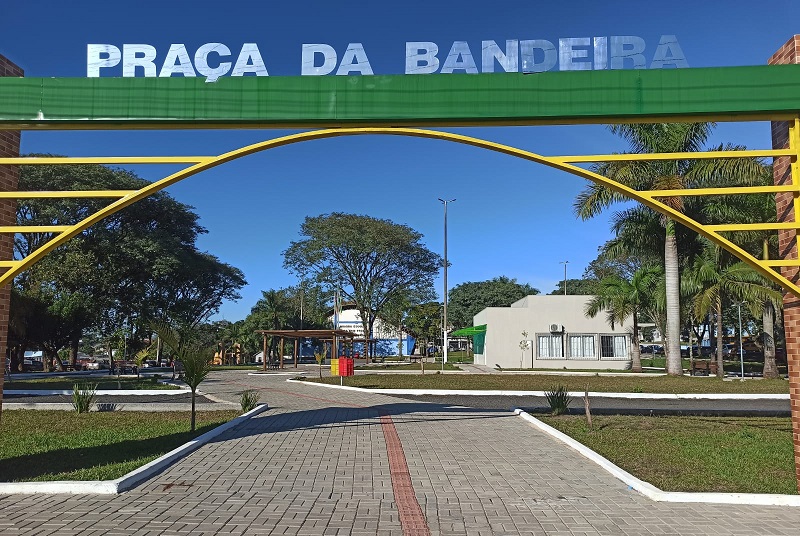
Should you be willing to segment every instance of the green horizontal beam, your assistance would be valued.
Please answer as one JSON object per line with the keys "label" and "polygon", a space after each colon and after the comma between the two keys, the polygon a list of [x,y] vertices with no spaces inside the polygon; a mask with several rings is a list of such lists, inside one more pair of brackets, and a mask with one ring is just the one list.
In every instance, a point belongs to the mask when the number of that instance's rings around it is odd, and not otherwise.
{"label": "green horizontal beam", "polygon": [[707,120],[748,120],[785,119],[800,114],[800,65],[684,69],[572,71],[531,74],[512,73],[361,76],[223,77],[211,84],[199,78],[0,78],[0,128],[29,129],[295,127],[458,125],[511,124],[548,124]]}

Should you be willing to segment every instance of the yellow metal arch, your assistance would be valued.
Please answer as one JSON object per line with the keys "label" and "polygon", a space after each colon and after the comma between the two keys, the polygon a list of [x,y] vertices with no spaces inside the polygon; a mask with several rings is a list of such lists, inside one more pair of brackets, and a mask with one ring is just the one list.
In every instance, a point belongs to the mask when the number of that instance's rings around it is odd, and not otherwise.
{"label": "yellow metal arch", "polygon": [[138,190],[132,191],[65,191],[43,192],[1,192],[0,198],[16,198],[109,197],[117,200],[73,226],[14,226],[0,227],[1,233],[21,233],[28,232],[57,233],[51,240],[24,259],[13,261],[0,261],[0,267],[9,268],[0,277],[0,286],[8,283],[17,275],[35,263],[52,250],[104,218],[175,183],[206,170],[251,154],[295,143],[334,137],[358,135],[398,135],[443,140],[482,148],[538,163],[599,183],[624,196],[637,201],[701,234],[732,253],[770,280],[800,297],[800,288],[771,268],[779,266],[800,266],[799,260],[761,261],[720,234],[725,231],[795,229],[800,229],[798,222],[712,225],[703,225],[660,201],[661,197],[793,192],[796,204],[800,195],[799,174],[793,169],[791,185],[710,188],[702,189],[637,191],[603,176],[576,166],[571,163],[622,160],[660,160],[791,156],[793,160],[793,168],[798,166],[797,152],[800,145],[800,122],[795,120],[790,131],[790,148],[783,150],[700,152],[686,153],[568,156],[544,156],[510,146],[459,134],[424,129],[387,127],[326,129],[293,134],[250,145],[218,156],[176,157],[100,157],[92,158],[34,157],[0,158],[0,164],[28,165],[77,164],[119,164],[188,163],[193,165]]}

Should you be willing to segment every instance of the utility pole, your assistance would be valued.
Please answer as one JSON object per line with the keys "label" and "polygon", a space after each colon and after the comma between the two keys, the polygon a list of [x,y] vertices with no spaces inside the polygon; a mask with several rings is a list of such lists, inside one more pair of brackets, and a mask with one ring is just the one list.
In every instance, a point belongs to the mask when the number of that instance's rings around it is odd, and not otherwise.
{"label": "utility pole", "polygon": [[438,198],[443,203],[444,207],[444,277],[443,284],[444,288],[443,299],[443,321],[442,325],[443,333],[443,351],[442,370],[444,370],[444,365],[447,361],[448,357],[448,344],[447,321],[447,309],[448,291],[447,274],[448,270],[447,249],[447,203],[456,201],[456,199],[444,200],[446,199]]}
{"label": "utility pole", "polygon": [[566,297],[567,293],[567,265],[569,262],[568,260],[566,261],[562,261],[558,263],[564,265],[564,277],[563,288],[564,294]]}

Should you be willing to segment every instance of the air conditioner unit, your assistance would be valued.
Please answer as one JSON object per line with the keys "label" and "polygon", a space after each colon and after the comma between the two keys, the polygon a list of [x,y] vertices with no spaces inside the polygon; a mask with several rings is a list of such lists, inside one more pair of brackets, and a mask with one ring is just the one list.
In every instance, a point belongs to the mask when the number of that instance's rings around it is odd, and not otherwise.
{"label": "air conditioner unit", "polygon": [[562,326],[561,326],[558,324],[550,324],[550,329],[548,330],[552,333],[556,333],[564,331],[563,330]]}

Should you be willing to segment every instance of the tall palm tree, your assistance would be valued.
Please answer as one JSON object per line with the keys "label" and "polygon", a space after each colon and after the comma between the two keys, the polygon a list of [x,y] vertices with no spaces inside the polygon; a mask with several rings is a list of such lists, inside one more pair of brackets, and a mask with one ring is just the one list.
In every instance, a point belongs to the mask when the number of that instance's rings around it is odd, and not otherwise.
{"label": "tall palm tree", "polygon": [[[757,182],[762,172],[760,163],[751,159],[719,159],[715,160],[692,160],[607,162],[596,165],[592,170],[637,190],[670,189],[682,189],[698,187],[742,185]],[[640,124],[612,125],[609,129],[629,142],[630,153],[653,153],[690,152],[702,150],[714,126],[710,123],[655,124]],[[667,373],[671,375],[682,375],[680,352],[680,295],[678,242],[675,222],[663,215],[660,219],[664,241],[664,265],[666,292],[666,334]],[[604,186],[593,183],[577,196],[574,206],[576,214],[585,220],[595,216],[609,206],[626,198]],[[684,211],[685,205],[682,197],[664,197],[663,202],[675,210]]]}
{"label": "tall palm tree", "polygon": [[760,313],[765,302],[776,303],[782,299],[781,293],[773,289],[762,276],[742,261],[734,262],[728,256],[724,256],[721,248],[715,244],[707,242],[704,252],[696,259],[691,268],[684,274],[683,287],[686,292],[694,295],[693,302],[695,317],[701,317],[713,313],[716,318],[716,345],[717,375],[721,378],[724,374],[723,367],[722,338],[725,329],[722,324],[723,310],[723,300],[725,296],[745,304],[754,315]]}
{"label": "tall palm tree", "polygon": [[630,281],[615,274],[602,279],[599,284],[597,293],[587,304],[585,311],[586,316],[594,317],[602,310],[606,311],[609,324],[613,327],[617,322],[622,326],[624,321],[630,318],[632,322],[631,338],[632,372],[642,372],[639,335],[639,318],[646,309],[655,300],[654,293],[657,288],[656,283],[663,272],[658,267],[643,267],[635,271]]}
{"label": "tall palm tree", "polygon": [[[718,223],[731,222],[742,223],[775,222],[777,218],[774,196],[769,194],[760,194],[756,195],[713,196],[701,207],[707,223]],[[781,304],[768,299],[764,301],[761,312],[762,324],[762,348],[764,356],[763,378],[779,378],[776,357],[775,334],[775,318]],[[755,256],[765,261],[778,255],[777,234],[773,231],[737,231],[730,233],[730,237],[735,243]],[[760,185],[773,185],[773,166],[762,163],[762,177]],[[779,290],[775,285],[771,285],[772,289]]]}

